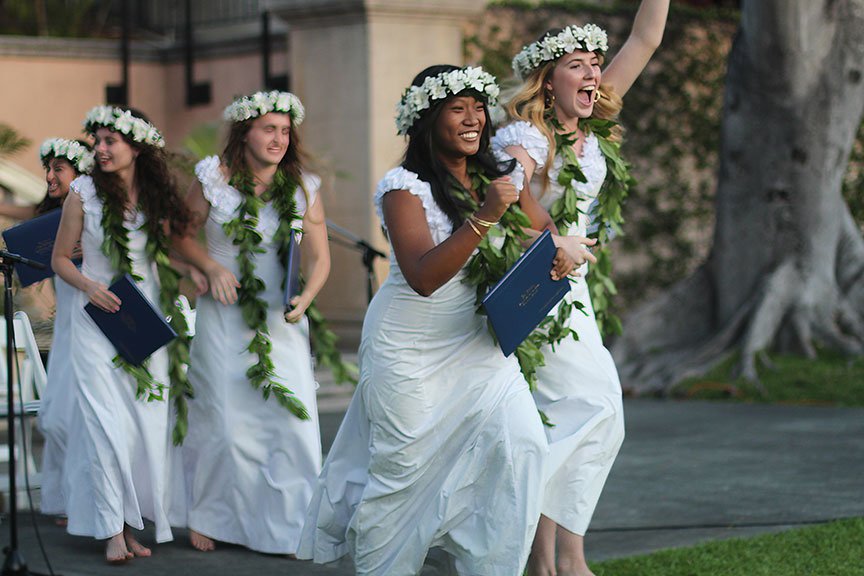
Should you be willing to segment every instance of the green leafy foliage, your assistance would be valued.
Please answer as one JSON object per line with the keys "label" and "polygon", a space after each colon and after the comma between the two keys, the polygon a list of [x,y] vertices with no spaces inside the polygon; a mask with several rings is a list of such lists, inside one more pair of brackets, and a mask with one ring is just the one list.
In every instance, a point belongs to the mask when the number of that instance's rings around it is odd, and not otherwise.
{"label": "green leafy foliage", "polygon": [[[270,356],[272,349],[267,322],[268,304],[260,295],[266,287],[262,279],[256,276],[253,255],[267,251],[261,245],[263,238],[257,228],[260,211],[270,199],[280,199],[275,205],[282,224],[288,223],[287,232],[290,233],[290,224],[298,218],[294,196],[298,184],[292,180],[281,170],[277,170],[270,186],[260,197],[255,195],[253,177],[248,171],[240,171],[232,175],[230,184],[239,191],[242,199],[238,216],[222,225],[224,232],[238,248],[237,260],[240,272],[238,295],[238,301],[244,321],[248,327],[255,332],[246,350],[257,357],[257,362],[247,370],[246,375],[253,387],[260,390],[266,401],[272,394],[280,405],[302,420],[309,420],[308,410],[290,389],[278,381],[274,365]],[[274,241],[280,253],[287,251],[287,243],[291,239],[281,224],[274,236]]]}
{"label": "green leafy foliage", "polygon": [[[173,433],[173,440],[176,445],[182,444],[188,430],[188,412],[187,399],[193,396],[193,390],[187,376],[190,340],[188,326],[179,306],[179,273],[171,267],[169,256],[169,238],[161,227],[155,227],[158,231],[148,230],[145,251],[156,267],[160,285],[160,307],[164,314],[171,311],[169,323],[179,336],[168,344],[170,390],[169,395],[174,404],[176,418]],[[144,279],[134,271],[129,253],[129,239],[123,215],[113,208],[111,202],[103,202],[102,224],[104,237],[101,249],[118,275],[128,274],[135,280],[140,282]],[[137,385],[136,395],[139,399],[146,396],[147,400],[163,400],[164,385],[154,379],[145,365],[135,366],[116,356],[114,363],[133,377]]]}
{"label": "green leafy foliage", "polygon": [[0,157],[9,156],[18,152],[30,145],[30,141],[26,138],[20,136],[16,130],[7,124],[0,123]]}

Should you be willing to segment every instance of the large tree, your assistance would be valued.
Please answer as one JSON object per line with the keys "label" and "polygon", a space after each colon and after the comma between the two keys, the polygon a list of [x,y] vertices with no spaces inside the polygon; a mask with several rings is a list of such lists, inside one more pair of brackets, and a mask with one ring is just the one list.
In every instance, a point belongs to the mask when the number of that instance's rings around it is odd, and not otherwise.
{"label": "large tree", "polygon": [[625,332],[613,348],[625,388],[640,392],[665,390],[685,376],[703,371],[733,351],[741,351],[740,373],[756,380],[758,356],[771,348],[814,355],[816,344],[854,354],[864,353],[864,240],[841,194],[841,184],[864,109],[864,0],[743,0],[740,27],[730,54],[724,102],[713,249],[707,261],[692,275],[625,318]]}

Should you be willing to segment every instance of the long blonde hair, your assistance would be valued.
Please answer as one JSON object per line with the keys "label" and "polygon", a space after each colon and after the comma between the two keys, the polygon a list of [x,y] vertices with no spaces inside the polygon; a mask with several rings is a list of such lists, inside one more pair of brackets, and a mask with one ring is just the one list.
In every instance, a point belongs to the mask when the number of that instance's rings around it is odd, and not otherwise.
{"label": "long blonde hair", "polygon": [[[554,132],[544,118],[552,104],[551,94],[544,86],[551,77],[558,60],[543,63],[531,72],[517,89],[514,95],[505,103],[504,107],[510,119],[514,121],[525,121],[533,125],[544,135],[548,142],[547,160],[540,172],[542,184],[538,196],[542,195],[548,189],[550,169],[557,151]],[[591,118],[616,120],[622,108],[622,100],[612,87],[601,84],[598,90],[600,96],[594,106]],[[623,137],[623,129],[618,125],[613,128],[610,140],[620,142]]]}

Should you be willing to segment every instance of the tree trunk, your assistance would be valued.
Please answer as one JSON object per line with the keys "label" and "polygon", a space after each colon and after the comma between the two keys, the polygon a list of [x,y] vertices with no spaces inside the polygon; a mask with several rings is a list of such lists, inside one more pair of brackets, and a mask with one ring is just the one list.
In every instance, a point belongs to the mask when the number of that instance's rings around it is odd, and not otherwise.
{"label": "tree trunk", "polygon": [[741,25],[730,54],[724,106],[714,243],[708,261],[693,275],[626,318],[624,334],[612,347],[625,389],[638,393],[664,391],[688,375],[703,371],[735,350],[741,351],[740,372],[756,380],[755,356],[770,347],[814,355],[814,343],[859,355],[864,349],[864,243],[841,194],[841,183],[864,107],[864,0],[744,0]]}

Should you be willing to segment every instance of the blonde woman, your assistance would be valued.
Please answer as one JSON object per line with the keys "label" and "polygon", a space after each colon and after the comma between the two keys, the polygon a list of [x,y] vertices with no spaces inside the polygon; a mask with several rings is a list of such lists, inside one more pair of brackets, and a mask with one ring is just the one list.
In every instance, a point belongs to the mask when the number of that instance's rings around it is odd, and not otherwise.
{"label": "blonde woman", "polygon": [[[525,174],[519,204],[537,226],[566,231],[571,236],[585,236],[597,211],[598,194],[606,178],[613,179],[612,185],[624,186],[622,173],[607,172],[608,154],[617,154],[620,129],[589,122],[593,119],[615,119],[621,107],[621,99],[631,87],[662,39],[670,0],[642,0],[630,37],[609,65],[601,70],[607,45],[606,32],[592,24],[549,30],[515,56],[512,67],[523,83],[506,107],[512,123],[500,129],[491,142],[499,158],[518,160],[517,173]],[[551,349],[544,349],[545,366],[539,367],[535,402],[555,425],[546,429],[551,451],[544,492],[541,518],[528,564],[531,576],[592,575],[585,558],[583,540],[603,487],[624,437],[621,390],[614,362],[604,346],[595,319],[585,275],[587,264],[572,280],[568,303],[581,302],[585,313],[573,306],[569,325],[578,335]],[[566,171],[573,178],[563,184],[558,176]]]}

